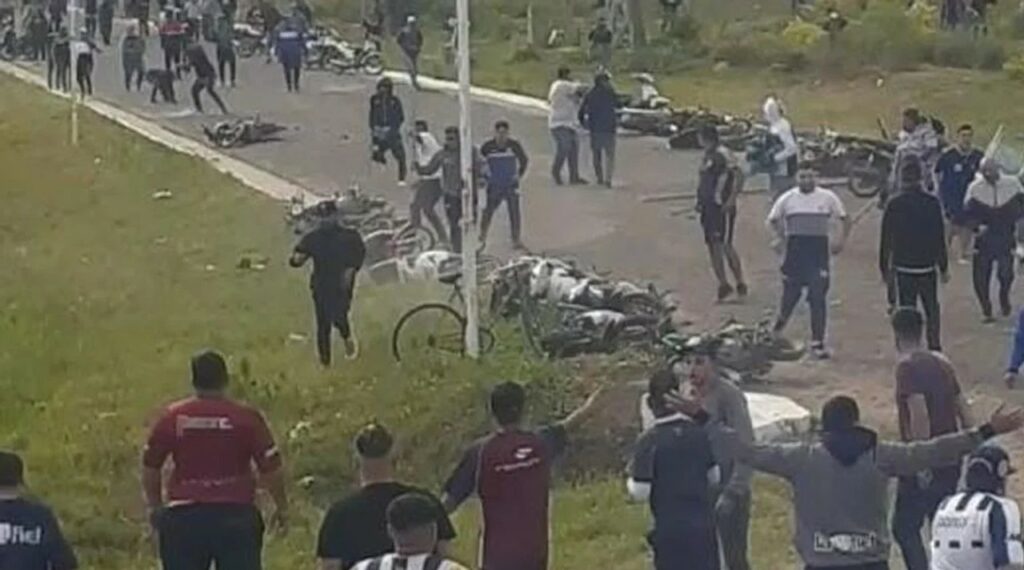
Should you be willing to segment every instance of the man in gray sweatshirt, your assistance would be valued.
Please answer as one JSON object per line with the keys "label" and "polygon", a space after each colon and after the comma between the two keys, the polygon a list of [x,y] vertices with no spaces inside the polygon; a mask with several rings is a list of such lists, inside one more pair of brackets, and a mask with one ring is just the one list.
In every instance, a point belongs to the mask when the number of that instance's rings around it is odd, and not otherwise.
{"label": "man in gray sweatshirt", "polygon": [[[859,425],[859,410],[855,400],[840,395],[827,402],[823,408],[821,420],[822,434],[814,441],[784,444],[751,444],[743,442],[733,430],[715,423],[709,429],[717,457],[736,459],[758,470],[787,479],[793,489],[795,514],[795,546],[807,570],[838,568],[845,570],[887,570],[891,543],[888,526],[889,481],[894,477],[952,463],[995,435],[1017,431],[1024,423],[1024,412],[1018,409],[1006,413],[1002,407],[993,412],[988,423],[978,428],[921,442],[905,443],[880,442],[876,433]],[[709,422],[709,415],[696,401],[674,394],[667,399],[675,409],[702,422]]]}
{"label": "man in gray sweatshirt", "polygon": [[[718,351],[722,343],[718,339],[708,338],[694,346],[683,362],[685,373],[683,380],[687,380],[696,398],[700,401],[711,423],[724,425],[734,431],[736,436],[746,445],[754,444],[754,431],[745,395],[736,385],[722,375],[717,364]],[[748,537],[751,503],[751,481],[752,471],[750,466],[724,458],[719,458],[720,476],[720,486],[716,487],[715,520],[726,569],[731,570],[749,570],[748,551]]]}

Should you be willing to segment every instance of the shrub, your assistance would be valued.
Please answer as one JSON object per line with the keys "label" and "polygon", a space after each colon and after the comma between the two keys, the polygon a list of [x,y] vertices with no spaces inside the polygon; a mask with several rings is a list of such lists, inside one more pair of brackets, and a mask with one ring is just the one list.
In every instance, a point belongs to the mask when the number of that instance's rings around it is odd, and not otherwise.
{"label": "shrub", "polygon": [[782,32],[782,38],[789,48],[799,50],[803,50],[812,47],[824,38],[827,34],[819,25],[799,19],[790,22]]}
{"label": "shrub", "polygon": [[861,18],[850,23],[847,28],[837,35],[835,45],[826,45],[824,55],[820,46],[815,52],[832,66],[854,69],[871,66],[876,66],[892,70],[910,69],[932,56],[932,38],[935,34],[905,10],[903,0],[876,0],[863,13]]}
{"label": "shrub", "polygon": [[1001,69],[1006,59],[1004,47],[1000,42],[990,37],[975,38],[970,34],[963,32],[956,33],[941,33],[936,36],[933,50],[932,61],[937,65],[949,67],[994,70]]}

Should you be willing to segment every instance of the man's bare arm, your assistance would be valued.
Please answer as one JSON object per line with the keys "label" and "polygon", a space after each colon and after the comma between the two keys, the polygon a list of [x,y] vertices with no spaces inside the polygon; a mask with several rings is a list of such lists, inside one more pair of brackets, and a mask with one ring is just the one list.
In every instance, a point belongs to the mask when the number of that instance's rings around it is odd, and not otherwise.
{"label": "man's bare arm", "polygon": [[968,429],[973,427],[977,424],[970,404],[964,395],[962,394],[957,397],[956,404],[956,409],[961,425],[961,429]]}
{"label": "man's bare arm", "polygon": [[144,495],[147,507],[150,511],[154,511],[162,507],[163,503],[162,486],[162,474],[159,468],[144,467],[142,473],[142,483]]}
{"label": "man's bare arm", "polygon": [[289,266],[296,268],[303,266],[309,258],[309,255],[298,251],[294,251],[289,259]]}
{"label": "man's bare arm", "polygon": [[930,418],[925,397],[921,394],[912,394],[907,399],[906,403],[908,412],[909,434],[910,440],[917,441],[921,441],[929,439],[931,434],[930,425]]}

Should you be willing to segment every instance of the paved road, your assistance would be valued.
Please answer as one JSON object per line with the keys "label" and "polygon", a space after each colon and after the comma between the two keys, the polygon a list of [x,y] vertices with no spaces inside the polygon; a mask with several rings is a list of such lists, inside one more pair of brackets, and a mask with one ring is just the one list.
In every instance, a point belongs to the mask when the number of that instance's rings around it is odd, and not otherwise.
{"label": "paved road", "polygon": [[[639,280],[651,280],[678,293],[685,311],[699,322],[712,324],[730,315],[753,319],[774,308],[779,290],[776,257],[769,249],[763,218],[767,208],[764,196],[749,196],[741,200],[736,240],[745,261],[753,293],[745,305],[714,305],[714,289],[698,224],[689,214],[674,215],[673,210],[685,209],[688,202],[643,203],[641,197],[693,189],[698,155],[669,151],[658,139],[620,138],[616,188],[555,187],[547,174],[551,158],[551,143],[544,118],[533,112],[480,103],[472,109],[479,141],[495,120],[506,117],[532,157],[532,165],[524,186],[525,241],[533,250],[570,255],[588,264]],[[255,59],[240,61],[238,88],[221,91],[234,114],[260,114],[268,120],[293,126],[283,141],[231,151],[235,155],[326,194],[355,182],[400,204],[408,200],[409,190],[397,186],[393,169],[383,169],[368,160],[365,120],[371,80],[321,73],[305,73],[302,93],[286,94],[280,67]],[[893,355],[882,290],[875,267],[879,215],[872,211],[855,230],[849,248],[835,261],[830,328],[835,358],[829,365],[812,364],[783,368],[778,390],[796,395],[809,404],[836,390],[847,390],[889,402],[889,370]],[[944,291],[944,345],[969,382],[981,381],[989,392],[1005,397],[1003,390],[992,387],[1003,365],[1008,323],[982,326],[970,290],[969,269],[955,265],[953,279]],[[177,84],[179,106],[149,105],[147,95],[123,90],[118,51],[113,48],[100,56],[96,73],[97,96],[148,117],[189,136],[199,136],[199,123],[216,121],[216,116],[199,117],[188,113],[188,83]],[[455,96],[438,93],[413,93],[403,86],[399,90],[409,113],[429,120],[434,131],[457,121]],[[504,212],[499,212],[491,235],[492,248],[500,254],[508,249],[507,224]],[[806,337],[806,311],[801,307],[790,328],[792,337]],[[149,39],[148,59],[156,66],[160,55],[156,39]],[[848,194],[841,196],[852,212],[865,203]],[[585,174],[589,172],[589,158],[584,158]],[[891,417],[887,403],[881,415]]]}

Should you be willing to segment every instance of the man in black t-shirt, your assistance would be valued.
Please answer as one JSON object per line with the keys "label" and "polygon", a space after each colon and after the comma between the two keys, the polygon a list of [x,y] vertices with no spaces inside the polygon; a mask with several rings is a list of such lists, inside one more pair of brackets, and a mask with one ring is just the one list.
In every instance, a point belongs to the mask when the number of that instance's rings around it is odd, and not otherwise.
{"label": "man in black t-shirt", "polygon": [[205,90],[218,106],[223,114],[229,113],[226,106],[214,89],[217,78],[216,70],[210,60],[201,44],[193,38],[188,41],[185,53],[187,62],[195,74],[195,80],[191,89],[191,93],[196,112],[203,113],[202,103],[199,95]]}
{"label": "man in black t-shirt", "polygon": [[23,498],[21,489],[24,476],[24,466],[19,456],[10,452],[0,451],[0,570],[75,570],[78,566],[74,553],[62,534],[58,521],[49,508],[41,504]]}
{"label": "man in black t-shirt", "polygon": [[[717,301],[722,302],[735,292],[742,299],[749,293],[743,277],[742,263],[732,243],[736,216],[736,202],[742,186],[742,172],[728,151],[721,146],[718,131],[714,126],[708,125],[700,130],[699,137],[705,152],[699,174],[696,202],[714,273],[718,282]],[[737,282],[735,289],[730,285],[726,272],[726,261]]]}
{"label": "man in black t-shirt", "polygon": [[347,359],[356,358],[357,346],[351,332],[348,316],[354,291],[356,273],[364,262],[366,250],[362,237],[353,229],[341,227],[334,218],[338,207],[331,201],[325,204],[325,220],[315,229],[304,236],[296,246],[289,262],[292,267],[302,267],[308,259],[313,258],[313,270],[310,281],[316,316],[317,347],[321,363],[328,367],[331,362],[331,328],[336,327],[344,342]]}
{"label": "man in black t-shirt", "polygon": [[398,497],[411,493],[430,497],[437,510],[437,555],[446,556],[448,543],[455,538],[455,532],[441,503],[432,495],[424,491],[395,481],[392,454],[394,439],[387,429],[377,424],[371,424],[360,431],[355,440],[355,446],[360,462],[361,490],[331,505],[324,519],[318,537],[317,555],[321,562],[321,570],[348,570],[358,562],[393,552],[394,545],[388,532],[386,514],[389,505]]}

